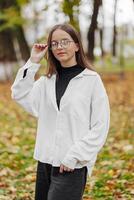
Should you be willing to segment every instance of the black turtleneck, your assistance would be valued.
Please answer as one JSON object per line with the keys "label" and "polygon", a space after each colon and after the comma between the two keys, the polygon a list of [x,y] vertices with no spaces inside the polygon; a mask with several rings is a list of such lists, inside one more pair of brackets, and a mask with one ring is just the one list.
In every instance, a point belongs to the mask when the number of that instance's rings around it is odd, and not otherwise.
{"label": "black turtleneck", "polygon": [[60,75],[56,77],[56,97],[58,108],[59,108],[61,98],[63,95],[65,91],[70,80],[77,75],[82,72],[85,68],[77,64],[69,67],[67,67],[59,66],[57,69],[58,75]]}

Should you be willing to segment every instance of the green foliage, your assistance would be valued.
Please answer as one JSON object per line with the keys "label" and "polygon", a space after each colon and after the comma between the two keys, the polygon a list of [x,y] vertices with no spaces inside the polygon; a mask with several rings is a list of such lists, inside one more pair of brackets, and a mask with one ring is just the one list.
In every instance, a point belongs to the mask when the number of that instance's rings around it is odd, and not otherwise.
{"label": "green foliage", "polygon": [[8,28],[15,28],[15,26],[22,25],[25,21],[21,16],[19,10],[18,12],[17,8],[13,7],[11,7],[6,9],[2,12],[0,12],[0,20],[4,21],[3,22],[0,26],[0,31],[6,30]]}
{"label": "green foliage", "polygon": [[22,6],[30,2],[30,0],[16,0],[17,4],[20,6]]}
{"label": "green foliage", "polygon": [[65,14],[65,15],[69,17],[70,24],[72,24],[79,32],[79,23],[78,19],[79,11],[79,6],[81,1],[79,0],[73,0],[75,1],[69,0],[64,0],[63,2],[62,0],[61,6],[62,10]]}
{"label": "green foliage", "polygon": [[17,26],[24,24],[26,21],[21,15],[21,8],[30,1],[28,0],[17,0],[13,2],[9,5],[9,6],[5,8],[6,7],[1,8],[0,13],[0,32],[10,28],[10,29],[14,29]]}

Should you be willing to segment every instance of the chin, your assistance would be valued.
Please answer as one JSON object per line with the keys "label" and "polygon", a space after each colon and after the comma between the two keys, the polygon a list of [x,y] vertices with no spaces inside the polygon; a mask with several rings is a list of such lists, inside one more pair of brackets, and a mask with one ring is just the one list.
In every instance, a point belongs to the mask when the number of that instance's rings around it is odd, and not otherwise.
{"label": "chin", "polygon": [[65,62],[69,59],[64,58],[60,58],[58,60],[61,62],[65,61],[63,62]]}

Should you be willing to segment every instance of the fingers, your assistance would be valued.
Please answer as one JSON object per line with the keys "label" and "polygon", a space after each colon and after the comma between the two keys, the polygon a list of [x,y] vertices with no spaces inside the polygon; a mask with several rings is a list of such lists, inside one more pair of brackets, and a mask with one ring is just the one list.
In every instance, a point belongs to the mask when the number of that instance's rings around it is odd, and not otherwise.
{"label": "fingers", "polygon": [[70,172],[71,170],[71,172],[75,170],[73,169],[71,169],[63,165],[60,166],[60,171],[59,169],[60,173],[64,173],[62,172],[65,171]]}
{"label": "fingers", "polygon": [[34,44],[34,46],[35,48],[43,50],[44,49],[49,45],[45,44],[39,44],[38,43]]}
{"label": "fingers", "polygon": [[35,62],[39,63],[44,56],[45,59],[45,55],[48,49],[48,45],[47,44],[43,44],[35,43],[32,48],[31,51],[31,55],[30,56],[32,61],[33,59],[33,62]]}
{"label": "fingers", "polygon": [[59,172],[62,173],[63,173],[64,167],[65,166],[61,165],[60,168]]}

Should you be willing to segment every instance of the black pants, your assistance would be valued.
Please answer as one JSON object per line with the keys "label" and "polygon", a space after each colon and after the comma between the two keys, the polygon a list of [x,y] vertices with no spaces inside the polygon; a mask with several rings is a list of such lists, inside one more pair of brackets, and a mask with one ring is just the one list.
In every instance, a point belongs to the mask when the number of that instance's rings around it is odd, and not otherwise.
{"label": "black pants", "polygon": [[86,183],[87,173],[87,167],[85,167],[78,169],[73,169],[75,170],[71,172],[63,171],[63,173],[60,173],[59,171],[59,167],[54,167],[51,165],[46,163],[42,163],[39,161],[38,160],[37,171],[36,181],[35,194],[35,200],[82,200],[82,198],[84,191]]}

